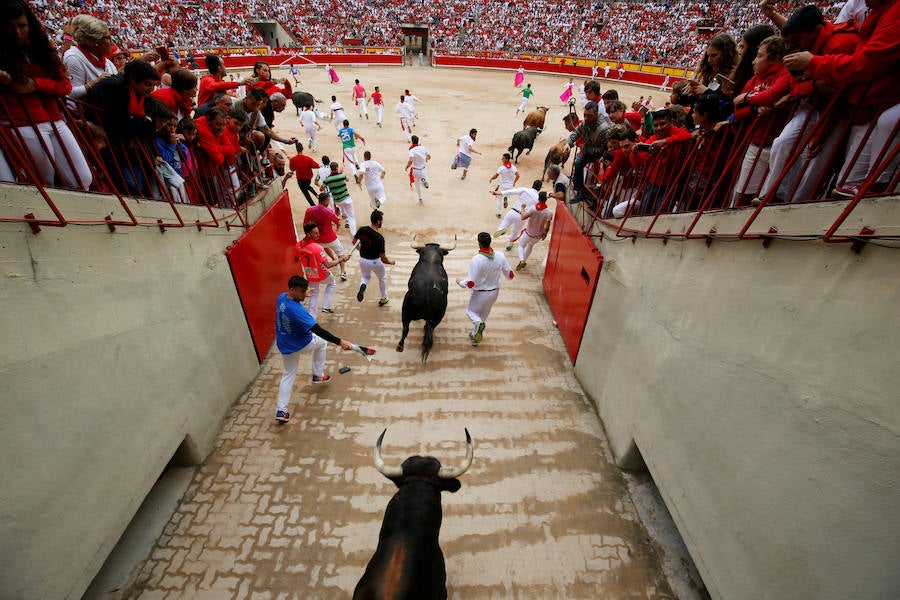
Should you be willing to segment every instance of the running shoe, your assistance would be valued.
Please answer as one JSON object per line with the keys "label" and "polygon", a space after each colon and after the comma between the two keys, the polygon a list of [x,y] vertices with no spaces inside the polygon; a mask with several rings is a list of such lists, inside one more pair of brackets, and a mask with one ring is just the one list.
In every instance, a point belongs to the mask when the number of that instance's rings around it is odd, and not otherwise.
{"label": "running shoe", "polygon": [[346,281],[348,280],[348,276],[346,272],[342,272],[340,276],[341,281]]}
{"label": "running shoe", "polygon": [[482,342],[483,336],[483,332],[486,326],[485,322],[479,322],[473,337],[473,343],[476,345]]}
{"label": "running shoe", "polygon": [[331,377],[327,374],[320,377],[313,375],[312,378],[312,384],[323,384],[330,383]]}
{"label": "running shoe", "polygon": [[378,303],[379,306],[384,306],[390,301],[389,297],[384,297],[379,300]]}
{"label": "running shoe", "polygon": [[494,232],[493,237],[494,239],[498,238],[504,235],[508,232],[508,228],[502,228]]}
{"label": "running shoe", "polygon": [[364,294],[367,286],[364,282],[360,286],[359,290],[356,297],[358,301],[358,302],[362,302],[364,297]]}
{"label": "running shoe", "polygon": [[287,423],[290,419],[290,414],[288,411],[278,410],[276,414],[276,420],[282,423]]}

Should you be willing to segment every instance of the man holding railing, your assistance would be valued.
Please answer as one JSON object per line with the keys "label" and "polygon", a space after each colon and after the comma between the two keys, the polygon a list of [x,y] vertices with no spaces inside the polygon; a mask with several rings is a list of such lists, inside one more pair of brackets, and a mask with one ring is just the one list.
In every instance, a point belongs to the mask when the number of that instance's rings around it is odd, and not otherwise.
{"label": "man holding railing", "polygon": [[576,126],[568,138],[567,143],[570,148],[575,146],[576,141],[580,137],[584,143],[581,151],[575,158],[573,173],[573,186],[576,193],[576,202],[587,202],[592,205],[596,204],[594,198],[586,192],[584,181],[584,170],[587,163],[601,159],[607,151],[607,141],[609,125],[598,120],[598,106],[596,102],[590,101],[585,104],[584,111],[584,120]]}

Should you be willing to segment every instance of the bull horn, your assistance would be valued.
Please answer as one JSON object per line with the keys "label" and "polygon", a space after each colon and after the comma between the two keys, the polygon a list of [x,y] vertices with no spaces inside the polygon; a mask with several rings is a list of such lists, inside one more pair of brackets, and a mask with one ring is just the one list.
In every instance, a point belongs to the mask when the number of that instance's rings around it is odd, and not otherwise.
{"label": "bull horn", "polygon": [[410,245],[412,249],[417,250],[423,249],[425,246],[424,244],[418,243],[416,241],[417,234],[415,234],[413,240]]}
{"label": "bull horn", "polygon": [[439,246],[440,250],[444,252],[449,252],[453,250],[457,247],[458,243],[458,240],[456,234],[454,237],[454,245],[453,247],[448,249],[443,247],[444,246]]}
{"label": "bull horn", "polygon": [[455,478],[460,476],[468,470],[472,463],[474,452],[474,445],[470,435],[466,427],[465,431],[467,447],[466,457],[464,465],[457,467],[442,467],[439,471],[438,476],[442,478]]}
{"label": "bull horn", "polygon": [[375,446],[374,453],[374,461],[376,469],[382,474],[388,478],[401,476],[403,474],[402,467],[389,467],[385,465],[381,455],[381,445],[386,432],[386,427],[379,437]]}

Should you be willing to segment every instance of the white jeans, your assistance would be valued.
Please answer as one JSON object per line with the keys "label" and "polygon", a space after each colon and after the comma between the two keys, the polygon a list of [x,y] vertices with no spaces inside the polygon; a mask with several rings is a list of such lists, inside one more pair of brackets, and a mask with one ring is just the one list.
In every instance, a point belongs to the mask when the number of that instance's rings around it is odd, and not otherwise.
{"label": "white jeans", "polygon": [[304,128],[304,131],[307,137],[308,144],[311,151],[317,151],[317,131],[318,131],[316,127],[312,127],[310,128]]}
{"label": "white jeans", "polygon": [[422,199],[422,182],[427,181],[426,167],[418,168],[412,167],[411,172],[413,176],[413,180],[415,188],[418,198]]}
{"label": "white jeans", "polygon": [[736,207],[741,195],[753,197],[758,195],[769,165],[770,147],[763,148],[757,144],[751,143],[746,151],[738,180],[733,191],[732,207]]}
{"label": "white jeans", "polygon": [[410,122],[411,118],[404,117],[400,117],[401,128],[403,132],[406,137],[407,141],[411,141],[410,126]]}
{"label": "white jeans", "polygon": [[[375,209],[379,208],[386,203],[386,193],[383,185],[379,182],[374,186],[370,188],[367,184],[366,189],[370,198],[370,204],[371,208]],[[380,203],[376,207],[376,199]]]}
{"label": "white jeans", "polygon": [[357,223],[355,217],[354,208],[352,199],[349,195],[344,201],[336,202],[337,207],[339,207],[341,214],[345,216],[350,230],[351,236],[355,236],[357,229]]}
{"label": "white jeans", "polygon": [[331,308],[331,303],[336,287],[336,282],[334,276],[330,274],[327,278],[320,282],[309,282],[308,286],[309,292],[308,296],[309,302],[308,307],[308,311],[314,318],[319,311],[318,300],[320,287],[324,285],[324,289],[322,308]]}
{"label": "white jeans", "polygon": [[364,116],[368,114],[366,100],[365,96],[362,98],[357,98],[356,101],[357,110],[360,117]]}
{"label": "white jeans", "polygon": [[509,237],[509,245],[513,244],[526,222],[522,218],[520,213],[515,210],[511,209],[506,213],[497,230],[508,229]]}
{"label": "white jeans", "polygon": [[467,316],[477,328],[478,322],[485,322],[489,315],[493,305],[499,294],[499,288],[487,291],[473,290],[472,289],[467,309]]}
{"label": "white jeans", "polygon": [[[867,177],[872,167],[877,166],[872,162],[878,159],[886,145],[891,142],[890,146],[881,157],[882,161],[889,155],[890,149],[898,143],[897,139],[892,140],[888,139],[900,116],[900,104],[896,104],[879,115],[867,140],[863,143],[863,139],[870,124],[856,125],[851,128],[846,157],[849,162],[856,153],[862,143],[862,148],[855,163],[846,162],[838,179],[839,186],[857,185],[862,183]],[[896,159],[893,164],[886,168],[878,179],[879,183],[889,182],[897,165]]]}
{"label": "white jeans", "polygon": [[[785,167],[791,154],[795,151],[800,139],[808,133],[816,124],[819,118],[819,112],[811,109],[807,106],[802,106],[795,113],[772,144],[769,160],[770,168],[768,175],[758,195],[761,199],[768,194]],[[784,201],[795,201],[787,197],[794,182],[801,174],[800,170],[804,163],[803,155],[800,155],[788,173],[782,180],[776,192],[776,197]],[[806,196],[811,193],[801,185],[796,192],[796,201],[804,201],[810,199]]]}
{"label": "white jeans", "polygon": [[312,374],[317,377],[323,378],[326,358],[326,341],[312,333],[312,339],[308,345],[294,353],[282,355],[283,363],[283,372],[279,387],[277,402],[277,410],[286,411],[288,406],[297,372],[301,354],[312,353]]}
{"label": "white jeans", "polygon": [[[63,185],[70,188],[87,190],[93,180],[90,169],[74,135],[63,120],[54,122],[44,122],[33,126],[22,126],[17,129],[33,161],[32,165],[45,185],[55,185],[55,177],[57,173]],[[15,181],[7,178],[13,172],[7,169],[2,180]]]}
{"label": "white jeans", "polygon": [[388,298],[387,291],[386,269],[384,264],[380,258],[372,259],[367,259],[360,257],[359,262],[361,277],[361,284],[368,284],[373,273],[378,280],[380,294],[380,298]]}
{"label": "white jeans", "polygon": [[376,116],[376,121],[379,125],[382,121],[383,111],[383,104],[377,104],[376,106],[375,104]]}
{"label": "white jeans", "polygon": [[532,252],[534,247],[540,238],[531,237],[525,230],[520,237],[518,243],[518,252],[520,261],[524,262],[528,260]]}

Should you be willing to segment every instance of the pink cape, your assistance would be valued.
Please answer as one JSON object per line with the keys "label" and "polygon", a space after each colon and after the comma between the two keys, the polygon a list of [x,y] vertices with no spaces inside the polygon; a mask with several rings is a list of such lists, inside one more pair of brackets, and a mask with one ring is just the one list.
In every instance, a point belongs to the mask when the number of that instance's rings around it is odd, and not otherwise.
{"label": "pink cape", "polygon": [[517,87],[521,86],[524,80],[524,73],[517,72],[514,79],[514,86]]}
{"label": "pink cape", "polygon": [[328,74],[330,78],[332,83],[336,83],[340,81],[339,77],[336,71],[333,67],[329,67],[328,72]]}
{"label": "pink cape", "polygon": [[572,87],[571,85],[567,85],[566,89],[564,91],[560,96],[560,100],[564,103],[568,101],[568,100],[572,95]]}

